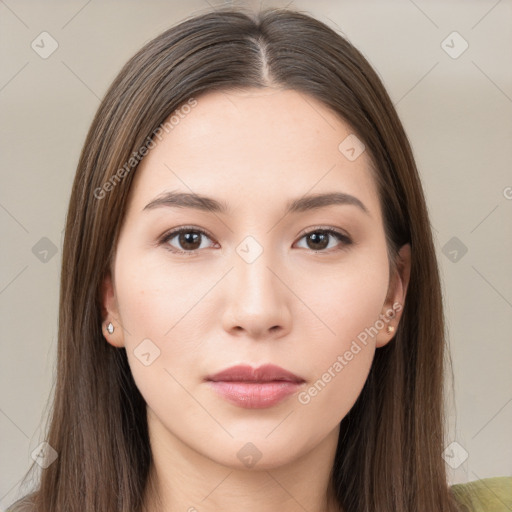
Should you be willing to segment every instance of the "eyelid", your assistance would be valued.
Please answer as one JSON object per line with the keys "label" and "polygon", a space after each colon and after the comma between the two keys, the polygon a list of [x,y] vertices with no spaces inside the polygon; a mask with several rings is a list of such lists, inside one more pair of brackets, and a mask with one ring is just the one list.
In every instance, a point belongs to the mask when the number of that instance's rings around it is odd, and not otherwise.
{"label": "eyelid", "polygon": [[172,229],[166,232],[162,235],[161,240],[165,240],[172,236],[184,231],[192,231],[199,232],[205,235],[210,238],[214,238],[208,231],[203,228],[191,225],[183,225],[185,226],[180,226]]}
{"label": "eyelid", "polygon": [[301,237],[316,231],[321,231],[333,233],[342,237],[346,239],[352,243],[353,241],[351,237],[348,233],[343,230],[331,226],[319,225],[314,225],[316,226],[311,226],[301,231],[298,236]]}

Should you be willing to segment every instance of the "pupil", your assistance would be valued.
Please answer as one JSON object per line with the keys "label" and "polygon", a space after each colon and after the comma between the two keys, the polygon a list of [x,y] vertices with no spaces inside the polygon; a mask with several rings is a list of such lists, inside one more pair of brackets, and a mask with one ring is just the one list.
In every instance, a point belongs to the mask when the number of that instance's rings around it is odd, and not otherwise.
{"label": "pupil", "polygon": [[[319,241],[323,243],[320,248],[324,248],[327,247],[328,243],[328,239],[327,234],[323,233],[322,232],[319,236],[317,233],[313,233],[308,237],[313,241],[313,245]],[[317,247],[312,247],[316,250],[319,250],[318,244]]]}
{"label": "pupil", "polygon": [[196,243],[199,238],[199,234],[197,233],[187,232],[189,233],[182,233],[180,236],[180,244],[185,248],[194,249],[197,247],[189,247],[189,245],[194,245],[194,243]]}

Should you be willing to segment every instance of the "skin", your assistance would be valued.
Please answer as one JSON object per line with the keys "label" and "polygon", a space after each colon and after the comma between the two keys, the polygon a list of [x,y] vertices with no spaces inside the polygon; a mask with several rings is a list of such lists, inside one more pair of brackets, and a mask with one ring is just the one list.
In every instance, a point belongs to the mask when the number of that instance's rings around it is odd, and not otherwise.
{"label": "skin", "polygon": [[[410,270],[410,246],[401,248],[402,268],[390,276],[385,237],[377,192],[366,151],[350,162],[337,147],[353,131],[333,111],[313,98],[295,91],[270,88],[233,92],[211,92],[199,97],[197,106],[146,155],[136,172],[111,271],[103,283],[103,321],[114,323],[115,332],[104,336],[114,347],[125,347],[135,382],[147,403],[147,414],[154,465],[145,507],[154,511],[157,490],[164,511],[239,511],[252,512],[329,511],[337,509],[327,499],[331,494],[329,482],[341,421],[356,401],[367,378],[376,349],[393,340],[384,326],[360,351],[306,404],[299,402],[297,393],[271,408],[241,409],[214,393],[203,380],[208,375],[237,364],[276,364],[306,379],[301,390],[308,390],[346,352],[360,333],[371,326],[395,303],[404,304]],[[175,190],[206,195],[227,203],[232,210],[229,214],[165,207],[143,210],[146,205],[163,192]],[[335,191],[352,194],[366,206],[368,213],[353,205],[333,205],[309,211],[284,215],[285,202],[305,194]],[[194,257],[170,252],[187,249],[177,236],[159,244],[164,234],[183,225],[206,230],[211,236],[198,235]],[[324,245],[315,245],[305,233],[318,233],[317,226],[336,229],[352,239],[350,246],[330,235]],[[250,234],[262,248],[262,254],[250,264],[239,255],[236,248]],[[146,367],[133,351],[147,338],[161,353]],[[262,454],[256,464],[249,468],[236,454],[249,442]],[[386,324],[396,328],[402,311]]]}

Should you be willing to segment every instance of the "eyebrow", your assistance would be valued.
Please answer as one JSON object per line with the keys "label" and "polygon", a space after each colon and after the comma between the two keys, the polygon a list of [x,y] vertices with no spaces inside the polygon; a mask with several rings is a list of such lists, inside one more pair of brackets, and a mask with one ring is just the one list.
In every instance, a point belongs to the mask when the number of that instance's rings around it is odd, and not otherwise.
{"label": "eyebrow", "polygon": [[[202,211],[225,214],[229,214],[231,210],[226,203],[204,195],[194,194],[175,191],[163,193],[151,201],[144,207],[143,211],[164,207],[190,208]],[[333,205],[352,205],[357,207],[368,215],[371,215],[365,205],[356,197],[346,193],[334,192],[332,193],[322,193],[306,195],[302,197],[288,201],[285,208],[285,214],[302,212],[321,208]]]}

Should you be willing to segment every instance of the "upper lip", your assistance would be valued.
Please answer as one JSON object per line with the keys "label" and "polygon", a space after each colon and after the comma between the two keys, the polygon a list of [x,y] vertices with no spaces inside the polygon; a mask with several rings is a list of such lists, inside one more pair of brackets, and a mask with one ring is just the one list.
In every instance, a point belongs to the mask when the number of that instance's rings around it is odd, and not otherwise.
{"label": "upper lip", "polygon": [[299,383],[306,382],[302,378],[278,366],[271,364],[266,364],[254,369],[249,365],[239,365],[228,368],[213,375],[209,375],[205,380],[214,381],[232,381],[261,382],[282,381],[295,382]]}

